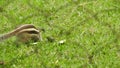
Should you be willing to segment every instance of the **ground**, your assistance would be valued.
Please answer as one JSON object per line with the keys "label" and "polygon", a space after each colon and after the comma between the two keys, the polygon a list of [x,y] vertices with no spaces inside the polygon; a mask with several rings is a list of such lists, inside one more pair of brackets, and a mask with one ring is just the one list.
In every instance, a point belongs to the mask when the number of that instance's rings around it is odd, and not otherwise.
{"label": "ground", "polygon": [[[33,43],[25,44],[21,44],[18,46],[16,46],[15,39],[17,38],[13,37],[8,39],[1,42],[0,43],[0,67],[3,68],[3,67],[8,68],[116,68],[120,67],[120,41],[119,43],[120,37],[120,22],[119,24],[120,18],[120,1],[118,0],[5,0],[1,0],[0,3],[0,34],[3,34],[8,32],[14,29],[18,26],[24,24],[33,24],[38,28],[43,28],[45,31],[42,32],[42,35],[43,41],[38,42],[34,44]],[[50,39],[54,40],[52,41],[48,40]]]}

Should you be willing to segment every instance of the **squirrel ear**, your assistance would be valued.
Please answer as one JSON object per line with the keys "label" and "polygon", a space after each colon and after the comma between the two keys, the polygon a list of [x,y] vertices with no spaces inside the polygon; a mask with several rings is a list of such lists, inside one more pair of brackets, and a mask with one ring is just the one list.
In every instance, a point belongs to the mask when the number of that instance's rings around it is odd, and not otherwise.
{"label": "squirrel ear", "polygon": [[45,29],[43,28],[39,29],[44,32],[45,32]]}

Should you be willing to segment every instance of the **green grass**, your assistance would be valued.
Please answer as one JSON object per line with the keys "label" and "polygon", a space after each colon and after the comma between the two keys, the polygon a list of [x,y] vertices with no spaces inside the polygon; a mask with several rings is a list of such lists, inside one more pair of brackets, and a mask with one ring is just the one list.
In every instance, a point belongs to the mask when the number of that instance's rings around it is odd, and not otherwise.
{"label": "green grass", "polygon": [[[2,61],[6,64],[0,65],[1,68],[55,68],[119,68],[120,66],[120,18],[120,1],[118,0],[1,0],[0,3],[0,34],[3,34],[8,32],[12,30],[18,26],[22,24],[34,24],[36,27],[45,29],[45,32],[42,32],[43,40],[43,41],[37,43],[36,45],[31,43],[27,45],[28,44],[22,44],[18,46],[20,47],[16,47],[15,41],[15,37],[13,37],[0,43],[0,61]],[[47,37],[53,37],[56,41],[52,42],[47,41]],[[66,40],[63,45],[58,42],[62,40]]]}

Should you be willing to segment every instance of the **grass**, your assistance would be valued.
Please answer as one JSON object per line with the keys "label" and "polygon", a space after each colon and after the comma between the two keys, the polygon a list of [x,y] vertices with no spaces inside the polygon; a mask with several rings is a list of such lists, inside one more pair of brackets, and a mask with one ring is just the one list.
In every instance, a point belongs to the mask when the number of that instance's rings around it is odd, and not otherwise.
{"label": "grass", "polygon": [[[22,44],[18,46],[20,47],[16,47],[15,41],[15,37],[10,38],[0,43],[0,61],[5,63],[0,65],[1,68],[5,67],[6,68],[118,68],[120,65],[120,41],[119,43],[120,37],[120,22],[119,24],[120,18],[120,11],[119,7],[120,5],[120,1],[116,0],[33,0],[6,0],[8,1],[1,0],[0,3],[0,34],[6,33],[12,30],[16,27],[22,24],[34,24],[36,27],[45,29],[45,32],[42,32],[43,40],[43,41],[36,43],[38,44],[33,44],[31,43],[27,45],[28,44]],[[52,37],[56,40],[53,42],[49,42],[46,37]],[[66,40],[63,45],[58,43],[63,40]]]}

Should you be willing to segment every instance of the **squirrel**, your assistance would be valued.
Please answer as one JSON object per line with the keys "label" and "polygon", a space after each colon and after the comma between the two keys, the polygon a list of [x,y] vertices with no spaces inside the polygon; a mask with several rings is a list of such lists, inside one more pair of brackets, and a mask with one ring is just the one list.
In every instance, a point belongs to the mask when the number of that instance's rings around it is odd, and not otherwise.
{"label": "squirrel", "polygon": [[41,42],[42,38],[40,32],[40,30],[36,28],[33,24],[25,24],[23,25],[22,25],[19,27],[7,33],[2,35],[1,37],[0,35],[0,41],[2,41],[14,36],[16,36],[17,41],[23,43],[28,43],[30,41],[36,42],[40,40]]}

